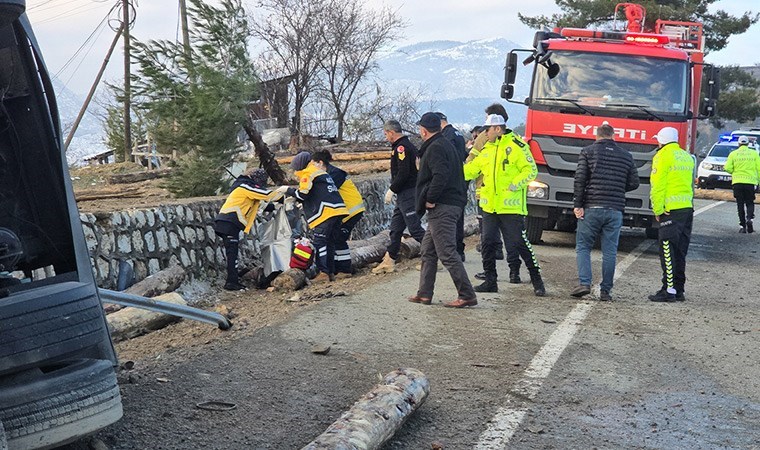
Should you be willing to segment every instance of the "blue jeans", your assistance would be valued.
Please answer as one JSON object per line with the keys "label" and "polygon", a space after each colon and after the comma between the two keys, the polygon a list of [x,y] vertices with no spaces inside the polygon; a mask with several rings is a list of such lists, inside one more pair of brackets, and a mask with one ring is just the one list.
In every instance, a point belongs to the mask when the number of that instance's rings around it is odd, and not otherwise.
{"label": "blue jeans", "polygon": [[605,208],[584,208],[584,218],[578,221],[576,236],[576,255],[579,279],[581,285],[591,285],[592,277],[591,257],[590,253],[597,237],[601,234],[601,244],[603,257],[601,290],[611,293],[615,270],[616,256],[623,215],[621,211]]}

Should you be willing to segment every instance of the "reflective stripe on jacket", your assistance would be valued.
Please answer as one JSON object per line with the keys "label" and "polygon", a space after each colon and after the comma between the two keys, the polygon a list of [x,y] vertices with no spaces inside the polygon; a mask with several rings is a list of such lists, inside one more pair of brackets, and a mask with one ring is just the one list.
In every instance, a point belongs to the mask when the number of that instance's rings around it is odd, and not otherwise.
{"label": "reflective stripe on jacket", "polygon": [[[483,148],[478,155],[464,166],[465,180],[477,179],[482,174],[482,185],[479,192],[480,196],[479,204],[484,211],[497,214],[514,214],[527,215],[527,189],[528,183],[537,177],[537,168],[530,152],[529,146],[511,131],[507,129],[507,133],[494,142],[488,142]],[[509,189],[510,185],[517,189],[513,191]]]}
{"label": "reflective stripe on jacket", "polygon": [[277,193],[253,184],[249,177],[241,176],[236,179],[233,185],[231,193],[227,197],[218,214],[215,221],[231,223],[236,229],[242,230],[246,233],[250,232],[260,205],[260,201],[271,201]]}
{"label": "reflective stripe on jacket", "polygon": [[302,202],[303,208],[309,227],[314,228],[331,217],[344,216],[348,213],[344,202],[335,184],[329,174],[319,169],[311,163],[304,169],[294,173],[299,179],[299,189],[288,188],[288,195],[295,196],[297,200]]}
{"label": "reflective stripe on jacket", "polygon": [[353,217],[365,211],[365,206],[364,201],[358,189],[345,171],[329,163],[327,169],[329,174],[338,188],[341,196],[345,204],[348,214],[343,220],[344,223]]}
{"label": "reflective stripe on jacket", "polygon": [[692,155],[681,149],[677,143],[671,143],[662,147],[653,158],[650,180],[651,187],[650,196],[653,213],[659,215],[673,210],[693,207],[694,161]]}
{"label": "reflective stripe on jacket", "polygon": [[746,145],[742,145],[737,149],[731,152],[728,157],[725,167],[726,172],[732,174],[732,184],[747,184],[756,185],[760,183],[760,154],[756,151],[747,147]]}

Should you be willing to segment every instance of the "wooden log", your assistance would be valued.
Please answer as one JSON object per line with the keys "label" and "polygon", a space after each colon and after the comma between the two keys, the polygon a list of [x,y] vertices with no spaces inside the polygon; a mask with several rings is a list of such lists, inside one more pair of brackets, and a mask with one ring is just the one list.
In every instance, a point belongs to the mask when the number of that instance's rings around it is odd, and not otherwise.
{"label": "wooden log", "polygon": [[378,449],[395,434],[413,412],[423,404],[430,391],[429,381],[421,371],[409,368],[398,369],[386,375],[382,384],[377,386],[359,400],[321,435],[305,446],[302,450],[339,450],[360,449],[365,450]]}
{"label": "wooden log", "polygon": [[[124,291],[125,293],[145,297],[153,297],[167,293],[172,292],[178,288],[186,278],[186,272],[180,265],[174,264],[138,282]],[[107,314],[115,312],[123,308],[123,306],[105,303],[104,308]]]}
{"label": "wooden log", "polygon": [[401,244],[400,252],[403,257],[407,259],[418,258],[420,255],[421,244],[413,238],[403,238]]}
{"label": "wooden log", "polygon": [[253,118],[249,111],[247,121],[242,125],[254,147],[254,151],[258,158],[262,166],[274,183],[280,185],[289,183],[288,177],[284,170],[280,167],[280,162],[276,159],[266,143],[263,140],[262,136],[253,125]]}
{"label": "wooden log", "polygon": [[271,286],[277,290],[292,291],[300,290],[307,285],[307,278],[305,273],[302,269],[290,268],[279,275],[271,282]]}
{"label": "wooden log", "polygon": [[389,232],[386,230],[371,238],[363,240],[353,241],[350,242],[352,265],[356,268],[364,267],[372,263],[381,261],[390,243]]}
{"label": "wooden log", "polygon": [[[165,314],[157,313],[136,308],[125,308],[106,316],[112,339],[116,342],[118,342],[145,334],[160,329],[173,322],[179,320],[177,317]],[[185,305],[187,304],[183,298],[177,293],[169,293],[157,296],[156,299],[166,302]]]}
{"label": "wooden log", "polygon": [[135,183],[155,179],[166,177],[170,175],[173,169],[160,169],[162,170],[149,171],[133,173],[113,174],[107,176],[108,183],[113,184],[124,184]]}
{"label": "wooden log", "polygon": [[[390,160],[390,151],[386,150],[381,151],[361,152],[352,152],[340,153],[336,152],[332,154],[334,161],[359,161],[382,160]],[[277,162],[281,164],[290,164],[294,156],[278,157]]]}

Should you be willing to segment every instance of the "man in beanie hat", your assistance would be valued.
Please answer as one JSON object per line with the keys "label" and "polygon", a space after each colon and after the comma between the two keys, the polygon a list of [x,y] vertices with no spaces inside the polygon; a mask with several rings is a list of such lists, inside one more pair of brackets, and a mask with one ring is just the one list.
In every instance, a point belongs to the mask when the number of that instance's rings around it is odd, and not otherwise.
{"label": "man in beanie hat", "polygon": [[730,153],[726,162],[725,167],[726,172],[732,174],[732,185],[734,197],[736,200],[740,225],[739,233],[753,233],[755,189],[760,181],[760,156],[757,150],[748,148],[749,140],[748,136],[740,136],[738,140],[739,148]]}
{"label": "man in beanie hat", "polygon": [[299,188],[281,186],[277,191],[296,198],[302,205],[309,228],[313,230],[313,243],[317,251],[317,267],[320,272],[314,280],[315,282],[333,281],[335,272],[335,246],[332,237],[335,227],[340,226],[342,219],[348,215],[348,211],[336,185],[321,163],[313,163],[310,152],[302,151],[294,157],[291,163],[291,167],[299,181]]}
{"label": "man in beanie hat", "polygon": [[224,290],[242,290],[246,287],[239,283],[237,264],[240,236],[241,232],[248,234],[254,223],[257,212],[262,201],[270,201],[276,197],[277,193],[267,189],[267,173],[262,169],[254,169],[240,176],[234,181],[231,191],[215,219],[213,227],[216,234],[223,239],[227,262],[227,276]]}
{"label": "man in beanie hat", "polygon": [[686,257],[690,241],[693,219],[694,158],[678,145],[678,131],[672,127],[665,127],[655,136],[660,147],[653,159],[650,180],[650,200],[655,218],[659,223],[658,237],[660,246],[660,257],[663,274],[661,290],[648,297],[652,302],[672,302],[684,300]]}

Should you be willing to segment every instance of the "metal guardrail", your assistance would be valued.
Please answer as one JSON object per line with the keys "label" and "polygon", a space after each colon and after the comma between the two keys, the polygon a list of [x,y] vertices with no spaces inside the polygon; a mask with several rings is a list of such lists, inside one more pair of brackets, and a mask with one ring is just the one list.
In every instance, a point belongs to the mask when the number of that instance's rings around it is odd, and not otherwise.
{"label": "metal guardrail", "polygon": [[170,303],[150,298],[104,289],[99,289],[101,300],[104,301],[126,307],[134,307],[160,313],[162,313],[197,321],[217,325],[220,330],[227,330],[231,328],[232,324],[226,317],[221,314],[184,305]]}

